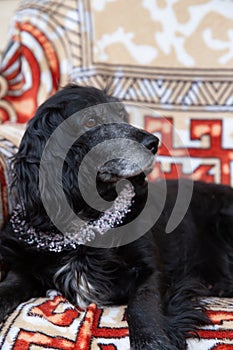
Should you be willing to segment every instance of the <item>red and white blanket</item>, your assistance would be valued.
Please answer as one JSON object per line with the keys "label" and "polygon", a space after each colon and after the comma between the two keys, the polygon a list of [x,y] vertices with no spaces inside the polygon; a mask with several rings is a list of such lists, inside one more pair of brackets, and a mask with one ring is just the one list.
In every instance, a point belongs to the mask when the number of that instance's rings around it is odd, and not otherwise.
{"label": "red and white blanket", "polygon": [[[45,298],[32,299],[25,303],[20,305],[12,315],[1,325],[0,332],[0,348],[3,350],[37,350],[41,349],[72,350],[130,350],[128,327],[125,315],[126,311],[126,307],[112,307],[104,309],[98,308],[95,304],[91,304],[85,311],[79,309],[72,305],[60,295],[54,291],[50,291],[49,296]],[[199,337],[188,339],[188,350],[228,350],[233,349],[233,304],[231,299],[223,298],[213,298],[206,300],[207,308],[207,312],[213,323],[213,325],[200,328],[198,333]]]}

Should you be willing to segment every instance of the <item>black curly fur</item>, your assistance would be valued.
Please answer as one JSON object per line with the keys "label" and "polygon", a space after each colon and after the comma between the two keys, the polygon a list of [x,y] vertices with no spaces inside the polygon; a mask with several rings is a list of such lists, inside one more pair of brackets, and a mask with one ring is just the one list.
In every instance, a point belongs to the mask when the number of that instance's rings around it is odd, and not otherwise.
{"label": "black curly fur", "polygon": [[[129,244],[109,249],[81,246],[75,250],[67,249],[59,253],[55,253],[44,250],[34,249],[20,241],[9,222],[1,233],[1,241],[0,252],[7,264],[9,271],[5,279],[0,285],[0,321],[20,303],[33,296],[42,296],[48,288],[56,288],[73,303],[83,305],[94,302],[100,305],[117,305],[127,303],[128,307],[127,315],[130,333],[131,349],[144,350],[180,350],[186,347],[185,339],[196,332],[198,325],[209,322],[203,311],[204,307],[199,300],[199,296],[216,295],[233,296],[233,188],[198,182],[194,184],[193,197],[184,219],[171,234],[166,234],[165,229],[177,196],[178,182],[174,180],[166,183],[168,192],[164,208],[154,227],[140,238]],[[105,92],[94,88],[71,85],[58,92],[41,106],[29,124],[13,162],[14,189],[17,200],[25,210],[25,220],[32,226],[45,231],[53,229],[53,222],[44,208],[39,187],[39,168],[42,154],[47,141],[58,126],[72,114],[90,106],[115,101]],[[121,104],[117,104],[115,109],[109,109],[105,115],[94,116],[102,121],[91,129],[86,128],[82,118],[72,121],[71,130],[77,137],[65,158],[62,175],[62,184],[67,200],[75,213],[86,219],[97,218],[100,213],[89,206],[81,196],[77,174],[80,165],[86,153],[94,146],[106,139],[121,137],[129,138],[142,144],[154,154],[159,140],[154,136],[127,124],[127,114]],[[136,193],[131,213],[124,220],[129,221],[138,215],[147,200],[147,186],[142,173],[128,178],[133,184]],[[59,210],[56,214],[63,221],[69,223],[69,213],[63,211],[54,178],[49,171],[44,174],[49,187],[44,187],[43,194],[51,205],[58,203]],[[108,182],[97,176],[97,185],[99,193],[108,201],[116,198],[116,181]],[[56,161],[60,156],[60,143],[48,160],[48,167],[56,174]],[[155,212],[159,204],[161,183],[157,182],[153,187]],[[120,174],[124,166],[130,174],[134,169],[117,161],[112,165]],[[86,187],[92,186],[88,182],[88,173],[91,169],[86,169]],[[79,138],[80,131],[87,131]],[[108,121],[114,123],[108,126]]]}

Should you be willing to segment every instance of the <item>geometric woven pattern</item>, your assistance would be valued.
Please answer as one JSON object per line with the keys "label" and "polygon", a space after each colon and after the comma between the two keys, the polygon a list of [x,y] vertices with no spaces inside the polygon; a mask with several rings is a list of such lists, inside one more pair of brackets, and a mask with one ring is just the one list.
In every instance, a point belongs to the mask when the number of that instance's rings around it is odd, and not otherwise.
{"label": "geometric woven pattern", "polygon": [[30,301],[21,305],[7,320],[2,327],[0,337],[0,343],[1,349],[13,350],[26,349],[45,349],[49,348],[53,349],[66,350],[76,349],[83,350],[94,350],[98,349],[102,350],[129,349],[128,328],[125,318],[125,307],[102,309],[97,309],[96,305],[92,304],[84,311],[77,309],[61,296],[55,295],[48,299],[42,298]]}
{"label": "geometric woven pattern", "polygon": [[198,332],[200,339],[193,339],[189,341],[189,349],[198,350],[233,350],[233,307],[231,299],[223,298],[213,298],[207,301],[207,313],[214,325],[202,327]]}
{"label": "geometric woven pattern", "polygon": [[[115,89],[120,91],[119,95],[126,101],[138,103],[139,102],[157,109],[159,110],[163,109],[164,110],[172,108],[175,111],[180,111],[182,105],[182,110],[187,109],[191,111],[205,111],[208,109],[215,111],[224,111],[233,112],[232,93],[232,80],[229,74],[221,74],[221,82],[216,77],[214,70],[211,75],[204,81],[202,76],[197,80],[196,76],[200,73],[197,71],[192,72],[192,76],[191,76],[188,81],[183,72],[177,77],[172,79],[169,77],[172,73],[168,70],[166,74],[163,74],[163,79],[147,78],[141,78],[137,76],[140,75],[145,74],[144,67],[142,72],[132,72],[127,74],[134,76],[132,78],[126,77],[118,78],[116,82],[111,83],[116,86]],[[104,86],[107,80],[110,80],[111,76],[106,74],[105,79],[102,84]],[[148,75],[152,76],[156,75],[154,71],[148,71]],[[96,75],[96,79],[98,80],[98,75]]]}
{"label": "geometric woven pattern", "polygon": [[192,178],[194,180],[203,180],[209,182],[216,182],[233,185],[233,148],[225,145],[224,144],[223,138],[224,130],[223,130],[225,119],[203,119],[199,120],[190,118],[189,123],[189,127],[186,132],[186,135],[182,134],[182,143],[179,144],[179,140],[175,142],[175,134],[176,130],[173,117],[167,118],[163,117],[145,116],[145,128],[150,132],[158,134],[160,139],[160,144],[159,155],[157,163],[151,176],[151,181],[164,176],[169,179],[180,177]]}
{"label": "geometric woven pattern", "polygon": [[[19,306],[15,312],[2,324],[0,331],[0,346],[2,350],[50,349],[63,350],[129,350],[129,340],[128,327],[125,316],[126,310],[125,306],[119,307],[112,307],[104,309],[97,308],[95,304],[91,304],[86,310],[79,309],[72,305],[65,299],[54,291],[50,291],[50,297],[44,298],[33,299]],[[196,337],[188,339],[188,350],[229,350],[233,348],[233,307],[230,299],[223,299],[214,298],[206,300],[207,312],[214,325],[200,328],[198,332],[200,339]]]}

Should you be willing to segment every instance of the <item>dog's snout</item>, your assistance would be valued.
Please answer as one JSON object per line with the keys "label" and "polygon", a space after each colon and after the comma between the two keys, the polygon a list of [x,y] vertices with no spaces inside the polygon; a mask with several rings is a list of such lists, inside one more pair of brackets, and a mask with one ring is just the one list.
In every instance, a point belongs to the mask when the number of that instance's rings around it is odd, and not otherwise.
{"label": "dog's snout", "polygon": [[142,141],[141,143],[150,151],[154,154],[156,154],[158,149],[159,139],[153,135],[146,135]]}

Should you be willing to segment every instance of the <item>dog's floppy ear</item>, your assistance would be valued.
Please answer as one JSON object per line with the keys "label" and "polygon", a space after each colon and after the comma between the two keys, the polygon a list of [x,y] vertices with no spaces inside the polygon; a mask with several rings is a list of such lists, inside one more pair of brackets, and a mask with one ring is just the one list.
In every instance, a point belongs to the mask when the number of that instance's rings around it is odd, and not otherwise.
{"label": "dog's floppy ear", "polygon": [[17,153],[12,160],[12,189],[16,198],[16,202],[20,203],[25,212],[27,221],[36,227],[46,227],[48,228],[51,223],[44,209],[41,199],[41,195],[39,187],[39,173],[41,158],[45,146],[49,138],[54,130],[64,119],[60,108],[52,107],[44,108],[39,109],[34,118],[30,121],[23,137]]}
{"label": "dog's floppy ear", "polygon": [[[16,198],[16,203],[20,203],[25,213],[25,217],[26,221],[36,228],[42,228],[50,229],[53,225],[54,219],[53,215],[60,218],[61,222],[69,221],[69,213],[63,211],[64,195],[75,213],[78,213],[85,203],[80,194],[77,178],[77,170],[79,165],[85,154],[85,145],[84,141],[79,140],[77,144],[71,147],[66,157],[63,152],[66,146],[70,142],[67,138],[79,135],[80,126],[79,119],[73,123],[69,118],[73,114],[91,106],[113,101],[112,97],[106,95],[103,91],[90,87],[81,87],[74,85],[69,85],[55,94],[42,104],[38,109],[35,116],[29,122],[26,131],[19,148],[18,152],[15,156],[12,163],[13,183],[13,187]],[[54,146],[50,153],[46,154],[46,161],[41,163],[41,158],[48,141],[55,130],[62,124],[64,120],[67,120],[69,129],[62,129],[57,139],[55,138]],[[56,181],[60,176],[56,161],[60,159],[63,161],[62,176],[62,181]],[[46,205],[52,208],[57,204],[53,214],[48,216],[43,204],[46,199]],[[41,185],[41,177],[46,180],[45,184],[43,180]]]}

